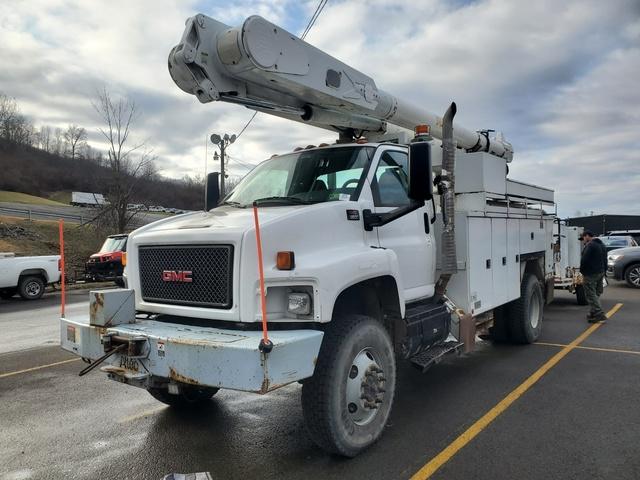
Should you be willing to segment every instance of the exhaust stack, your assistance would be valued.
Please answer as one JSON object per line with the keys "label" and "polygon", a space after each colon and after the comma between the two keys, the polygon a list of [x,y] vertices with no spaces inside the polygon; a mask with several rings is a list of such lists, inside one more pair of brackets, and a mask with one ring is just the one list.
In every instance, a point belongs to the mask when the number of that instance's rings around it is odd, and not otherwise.
{"label": "exhaust stack", "polygon": [[440,195],[441,209],[443,217],[443,228],[441,240],[441,249],[442,255],[441,274],[435,288],[437,301],[441,300],[446,292],[447,285],[452,275],[457,272],[457,262],[455,236],[455,152],[457,147],[453,132],[453,119],[457,111],[456,103],[452,103],[443,117],[442,134],[442,170],[438,184],[438,191]]}

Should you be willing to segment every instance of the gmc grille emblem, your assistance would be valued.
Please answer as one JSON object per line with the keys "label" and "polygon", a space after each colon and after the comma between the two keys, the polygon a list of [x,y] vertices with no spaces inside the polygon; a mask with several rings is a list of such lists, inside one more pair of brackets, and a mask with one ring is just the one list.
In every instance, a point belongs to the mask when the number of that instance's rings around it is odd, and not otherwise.
{"label": "gmc grille emblem", "polygon": [[162,281],[166,282],[193,283],[192,275],[192,271],[182,271],[164,270],[162,273]]}

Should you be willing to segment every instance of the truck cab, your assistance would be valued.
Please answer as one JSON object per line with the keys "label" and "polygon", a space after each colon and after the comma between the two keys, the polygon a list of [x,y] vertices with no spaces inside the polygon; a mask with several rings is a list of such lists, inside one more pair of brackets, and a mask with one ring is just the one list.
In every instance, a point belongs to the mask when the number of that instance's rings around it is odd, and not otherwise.
{"label": "truck cab", "polygon": [[92,281],[114,281],[120,286],[125,286],[122,278],[124,268],[122,258],[126,250],[128,234],[118,234],[116,235],[109,235],[98,252],[91,255],[85,265],[85,278]]}

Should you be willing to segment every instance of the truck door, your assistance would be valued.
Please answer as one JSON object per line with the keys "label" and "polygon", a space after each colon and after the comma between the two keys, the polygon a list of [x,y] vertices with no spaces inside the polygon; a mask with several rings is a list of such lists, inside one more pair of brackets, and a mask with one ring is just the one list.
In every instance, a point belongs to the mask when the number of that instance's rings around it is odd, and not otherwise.
{"label": "truck door", "polygon": [[[435,262],[435,246],[430,222],[431,208],[423,207],[381,227],[376,227],[380,247],[392,249],[397,254],[405,296],[405,301],[432,296],[434,292]],[[369,178],[376,213],[385,213],[399,207],[407,205],[410,201],[407,195],[407,180],[408,158],[406,150],[392,147],[378,149],[376,168]]]}

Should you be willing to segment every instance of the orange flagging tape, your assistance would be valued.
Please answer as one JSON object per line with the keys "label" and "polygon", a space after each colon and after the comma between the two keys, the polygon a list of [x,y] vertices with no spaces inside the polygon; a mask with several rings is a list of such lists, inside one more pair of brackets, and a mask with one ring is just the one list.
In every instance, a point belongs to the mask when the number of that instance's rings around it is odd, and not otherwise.
{"label": "orange flagging tape", "polygon": [[61,274],[61,317],[65,318],[65,266],[64,243],[64,220],[60,218],[59,223],[59,232],[60,254],[61,258],[59,267]]}
{"label": "orange flagging tape", "polygon": [[263,337],[261,345],[265,347],[271,345],[268,336],[267,322],[266,301],[264,280],[262,248],[260,230],[258,216],[257,204],[254,201],[253,206],[254,220],[255,224],[257,248],[259,275],[261,302],[262,323]]}

